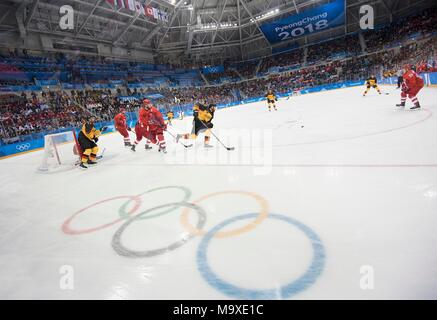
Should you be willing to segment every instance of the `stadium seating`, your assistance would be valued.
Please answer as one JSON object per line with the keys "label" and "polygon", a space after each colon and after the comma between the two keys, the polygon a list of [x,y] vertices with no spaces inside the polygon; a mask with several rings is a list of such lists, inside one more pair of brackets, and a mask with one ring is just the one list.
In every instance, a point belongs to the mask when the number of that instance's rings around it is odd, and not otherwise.
{"label": "stadium seating", "polygon": [[[437,71],[436,59],[437,43],[436,37],[437,25],[437,10],[429,10],[372,32],[363,33],[367,48],[362,48],[357,34],[331,40],[309,46],[306,51],[302,48],[257,60],[225,64],[225,72],[204,74],[210,85],[206,87],[198,68],[116,61],[107,61],[100,57],[91,58],[82,56],[70,58],[60,54],[50,57],[20,56],[16,54],[0,57],[0,92],[23,92],[14,99],[0,102],[0,123],[1,143],[9,143],[30,138],[42,133],[80,125],[82,117],[88,114],[85,109],[89,108],[102,119],[111,120],[120,107],[133,111],[138,107],[139,101],[125,102],[118,97],[123,94],[115,91],[122,87],[126,94],[138,97],[153,96],[155,104],[163,111],[175,108],[174,97],[178,97],[183,105],[189,105],[201,100],[211,103],[226,103],[264,95],[268,87],[280,93],[348,80],[361,80],[373,73],[378,75],[393,76],[405,62],[416,64],[418,72]],[[57,88],[41,95],[34,93],[51,86]]]}

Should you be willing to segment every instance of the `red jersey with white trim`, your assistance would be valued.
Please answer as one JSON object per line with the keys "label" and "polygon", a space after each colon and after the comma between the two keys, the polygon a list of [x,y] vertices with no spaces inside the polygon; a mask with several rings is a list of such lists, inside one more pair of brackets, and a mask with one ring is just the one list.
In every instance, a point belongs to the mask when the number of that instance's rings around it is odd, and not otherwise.
{"label": "red jersey with white trim", "polygon": [[148,126],[148,122],[149,114],[147,110],[143,108],[140,108],[139,113],[139,121],[142,125],[146,127]]}
{"label": "red jersey with white trim", "polygon": [[418,89],[422,88],[424,86],[424,82],[422,78],[413,70],[409,70],[403,75],[403,79],[406,86],[408,88],[411,90]]}
{"label": "red jersey with white trim", "polygon": [[127,126],[126,120],[126,116],[122,113],[120,113],[116,115],[114,119],[115,125],[117,127],[122,128],[126,128]]}
{"label": "red jersey with white trim", "polygon": [[165,124],[164,119],[160,111],[156,108],[152,106],[146,111],[147,113],[147,124],[150,130],[155,129],[153,128],[165,127]]}

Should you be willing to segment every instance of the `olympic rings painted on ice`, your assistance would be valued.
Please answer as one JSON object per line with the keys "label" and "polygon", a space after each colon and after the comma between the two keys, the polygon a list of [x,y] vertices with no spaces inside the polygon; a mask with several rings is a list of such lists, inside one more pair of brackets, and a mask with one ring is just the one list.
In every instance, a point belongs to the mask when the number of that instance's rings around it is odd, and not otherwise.
{"label": "olympic rings painted on ice", "polygon": [[[192,192],[188,188],[181,186],[165,186],[148,190],[140,194],[132,196],[119,196],[103,200],[90,205],[78,211],[65,221],[62,227],[63,232],[70,235],[86,234],[107,228],[121,221],[126,220],[113,235],[111,244],[117,254],[132,258],[142,258],[158,256],[177,249],[196,236],[203,236],[197,251],[197,263],[198,269],[204,279],[214,288],[230,297],[244,299],[265,299],[288,298],[306,289],[314,283],[322,272],[325,262],[325,252],[322,242],[318,236],[312,229],[291,217],[275,214],[269,214],[269,207],[267,201],[259,195],[252,192],[240,191],[224,191],[207,194],[192,202],[188,202]],[[304,233],[311,241],[313,252],[313,257],[309,268],[297,279],[290,283],[284,285],[279,288],[258,290],[238,287],[225,281],[215,274],[208,263],[207,251],[212,238],[225,238],[241,234],[250,231],[267,218],[275,219],[289,223]],[[127,248],[122,241],[122,235],[131,224],[136,221],[161,216],[181,207],[185,207],[179,218],[181,225],[188,231],[182,235],[179,240],[165,247],[150,250],[138,251]],[[206,223],[206,211],[198,204],[203,201],[224,194],[238,194],[252,197],[260,204],[260,212],[241,215],[231,218],[220,223],[207,232],[203,230]],[[118,209],[120,218],[109,223],[88,229],[76,230],[70,227],[72,220],[82,213],[89,209],[110,201],[127,198],[128,200]],[[142,203],[141,196],[159,190],[169,189],[170,187],[184,191],[183,199],[179,202],[173,202],[146,209],[140,213],[136,213]],[[236,221],[254,219],[242,227],[228,231],[219,231]],[[198,219],[195,226],[191,225],[188,220],[189,214],[193,208],[198,214]],[[134,200],[133,208],[126,213],[127,206]]]}
{"label": "olympic rings painted on ice", "polygon": [[[137,197],[140,197],[146,194],[151,193],[155,191],[169,189],[171,188],[178,189],[182,190],[184,193],[184,198],[180,201],[183,202],[187,202],[191,196],[191,191],[187,188],[183,186],[166,186],[162,187],[154,188],[137,195]],[[175,209],[174,207],[170,207],[170,208],[161,212],[156,213],[152,215],[144,215],[141,213],[135,214],[137,215],[141,215],[143,219],[148,219],[160,216],[170,212]],[[130,218],[130,214],[126,212],[126,208],[128,205],[132,200],[129,200],[121,206],[119,210],[120,217],[124,219],[126,219]],[[148,212],[151,209],[147,209]]]}
{"label": "olympic rings painted on ice", "polygon": [[[264,198],[259,195],[252,192],[240,191],[220,191],[222,192],[217,192],[206,195],[192,202],[192,203],[197,204],[200,202],[209,198],[225,194],[241,194],[245,195],[250,196],[256,199],[260,206],[260,211],[255,220],[244,226],[233,230],[228,231],[218,232],[215,235],[215,237],[220,238],[225,238],[238,235],[249,231],[253,229],[263,221],[268,215],[269,207],[267,202]],[[180,219],[181,224],[193,235],[205,235],[206,231],[193,227],[188,221],[188,217],[190,209],[188,208],[182,212]]]}
{"label": "olympic rings painted on ice", "polygon": [[200,207],[194,204],[189,203],[185,202],[180,202],[176,203],[172,203],[166,204],[149,209],[139,214],[132,216],[117,230],[112,239],[112,246],[115,251],[120,255],[124,256],[140,258],[149,257],[160,255],[174,250],[182,246],[191,239],[196,236],[188,233],[183,235],[180,240],[175,242],[171,244],[166,247],[152,250],[141,251],[137,251],[126,248],[122,243],[121,238],[123,233],[129,225],[133,223],[134,221],[141,220],[141,217],[161,208],[168,207],[168,206],[175,207],[188,207],[195,210],[198,214],[197,228],[202,229],[206,222],[206,212]]}
{"label": "olympic rings painted on ice", "polygon": [[207,252],[208,246],[211,240],[221,229],[234,222],[241,220],[252,219],[258,214],[250,213],[231,218],[219,224],[209,231],[202,239],[197,251],[197,260],[198,270],[206,281],[214,288],[230,297],[241,299],[283,299],[288,298],[306,289],[314,283],[323,270],[325,262],[325,251],[321,240],[315,232],[307,226],[296,220],[290,217],[276,214],[271,214],[267,217],[286,222],[296,227],[303,232],[311,241],[313,252],[313,257],[310,265],[306,272],[297,279],[278,288],[268,289],[263,290],[249,289],[238,287],[218,277],[209,265],[207,257]]}
{"label": "olympic rings painted on ice", "polygon": [[129,212],[129,214],[133,214],[141,205],[141,199],[137,196],[118,196],[110,198],[95,203],[88,206],[80,210],[73,214],[70,218],[66,220],[62,226],[62,229],[64,233],[72,235],[82,234],[89,233],[100,230],[113,225],[123,220],[120,218],[109,223],[100,226],[87,229],[79,230],[75,230],[70,227],[70,225],[73,219],[83,212],[87,210],[100,204],[112,201],[118,199],[130,198],[130,199],[135,201],[135,205]]}

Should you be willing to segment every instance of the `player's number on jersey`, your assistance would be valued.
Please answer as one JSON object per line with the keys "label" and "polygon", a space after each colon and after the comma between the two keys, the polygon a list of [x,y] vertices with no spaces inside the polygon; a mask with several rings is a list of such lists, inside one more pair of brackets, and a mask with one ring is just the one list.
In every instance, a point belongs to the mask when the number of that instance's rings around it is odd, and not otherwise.
{"label": "player's number on jersey", "polygon": [[321,30],[327,28],[328,26],[328,20],[321,20],[314,24],[309,24],[304,27],[299,27],[294,29],[290,31],[284,31],[278,34],[278,37],[280,37],[282,42],[283,41],[289,39],[293,37],[297,37],[301,36],[307,32],[309,33],[313,33],[315,31]]}

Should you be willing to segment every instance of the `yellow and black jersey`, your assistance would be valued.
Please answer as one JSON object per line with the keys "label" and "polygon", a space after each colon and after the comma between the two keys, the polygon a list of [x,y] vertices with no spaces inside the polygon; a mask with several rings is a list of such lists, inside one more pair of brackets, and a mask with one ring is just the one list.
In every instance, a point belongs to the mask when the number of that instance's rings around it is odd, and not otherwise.
{"label": "yellow and black jersey", "polygon": [[202,122],[207,123],[211,121],[212,121],[213,115],[208,109],[204,109],[206,110],[199,110],[198,113],[197,118],[202,121]]}
{"label": "yellow and black jersey", "polygon": [[379,94],[382,94],[377,84],[377,80],[376,77],[372,76],[366,80],[366,90],[363,95],[364,97],[368,93],[371,88],[375,89]]}
{"label": "yellow and black jersey", "polygon": [[101,131],[96,129],[92,123],[85,123],[82,127],[81,132],[83,136],[92,141],[96,138],[97,138],[101,135]]}
{"label": "yellow and black jersey", "polygon": [[200,104],[195,104],[193,107],[193,114],[197,113],[199,110],[201,106]]}
{"label": "yellow and black jersey", "polygon": [[199,120],[205,123],[211,122],[213,118],[214,112],[211,111],[210,108],[200,104],[196,104],[193,109],[193,112],[194,118]]}
{"label": "yellow and black jersey", "polygon": [[369,77],[366,81],[367,86],[375,86],[377,85],[377,81],[376,77]]}
{"label": "yellow and black jersey", "polygon": [[268,100],[275,100],[276,98],[277,97],[273,94],[267,94],[266,97]]}
{"label": "yellow and black jersey", "polygon": [[265,96],[268,101],[275,101],[276,99],[276,95],[273,93],[267,93]]}
{"label": "yellow and black jersey", "polygon": [[193,115],[194,119],[198,118],[198,113],[200,109],[201,104],[200,106],[200,104],[195,104],[193,107]]}
{"label": "yellow and black jersey", "polygon": [[172,111],[168,111],[170,112],[167,112],[167,118],[170,120],[174,118],[174,113]]}

